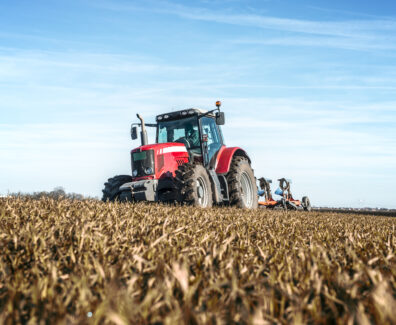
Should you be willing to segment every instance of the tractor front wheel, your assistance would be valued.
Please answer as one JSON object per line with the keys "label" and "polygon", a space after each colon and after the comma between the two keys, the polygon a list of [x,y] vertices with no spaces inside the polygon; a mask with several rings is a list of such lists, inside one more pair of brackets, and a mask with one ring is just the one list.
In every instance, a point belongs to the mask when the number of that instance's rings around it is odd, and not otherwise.
{"label": "tractor front wheel", "polygon": [[211,183],[207,172],[205,168],[199,164],[187,163],[180,166],[176,172],[175,182],[177,187],[179,191],[179,202],[182,203],[198,207],[206,208],[207,207],[212,207],[213,202],[212,195]]}
{"label": "tractor front wheel", "polygon": [[229,191],[229,199],[230,205],[235,206],[240,208],[251,209],[256,209],[258,206],[258,191],[254,174],[253,170],[251,167],[246,157],[237,156],[233,158],[231,165],[229,173],[227,175],[227,180]]}
{"label": "tractor front wheel", "polygon": [[107,201],[114,202],[112,201],[121,200],[126,200],[126,198],[122,198],[120,197],[121,193],[119,189],[121,185],[132,181],[132,177],[128,175],[119,175],[112,178],[109,178],[107,182],[104,184],[105,186],[103,190],[102,189],[103,194],[102,201],[106,202]]}

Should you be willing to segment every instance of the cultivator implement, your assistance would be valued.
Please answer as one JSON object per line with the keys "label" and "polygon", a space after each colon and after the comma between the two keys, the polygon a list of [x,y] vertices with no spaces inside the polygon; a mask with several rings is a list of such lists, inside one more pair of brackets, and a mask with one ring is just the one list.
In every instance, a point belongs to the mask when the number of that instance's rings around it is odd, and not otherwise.
{"label": "cultivator implement", "polygon": [[275,192],[275,194],[281,196],[281,199],[277,200],[273,199],[270,185],[273,180],[261,177],[259,180],[260,189],[258,193],[259,196],[264,197],[264,201],[259,201],[258,203],[260,207],[271,209],[296,210],[300,210],[311,211],[311,205],[308,197],[304,196],[301,201],[294,199],[291,190],[291,179],[282,178],[278,179],[279,183],[279,187]]}

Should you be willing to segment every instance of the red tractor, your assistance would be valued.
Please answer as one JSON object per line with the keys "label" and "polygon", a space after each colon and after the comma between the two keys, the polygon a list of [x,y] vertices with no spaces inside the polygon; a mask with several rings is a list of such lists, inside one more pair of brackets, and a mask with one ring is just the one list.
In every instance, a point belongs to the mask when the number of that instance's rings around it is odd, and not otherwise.
{"label": "red tractor", "polygon": [[[120,175],[106,181],[102,201],[148,201],[175,202],[201,207],[210,207],[214,204],[225,204],[242,208],[254,209],[258,207],[258,190],[250,158],[244,150],[238,147],[226,147],[220,127],[225,123],[224,113],[220,111],[221,102],[216,102],[216,109],[209,111],[194,108],[157,115],[155,124],[146,124],[141,116],[137,113],[140,123],[131,124],[131,138],[137,140],[138,126],[141,126],[141,146],[131,151],[132,175]],[[156,127],[156,144],[148,144],[146,127]]]}

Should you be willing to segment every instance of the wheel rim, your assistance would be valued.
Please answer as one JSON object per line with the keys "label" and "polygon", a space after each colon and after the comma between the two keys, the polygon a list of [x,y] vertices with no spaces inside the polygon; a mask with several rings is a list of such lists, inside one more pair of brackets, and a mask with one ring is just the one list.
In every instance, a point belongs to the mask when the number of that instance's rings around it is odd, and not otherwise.
{"label": "wheel rim", "polygon": [[252,205],[253,201],[253,188],[251,179],[247,173],[245,172],[244,171],[241,175],[241,181],[242,199],[243,201],[245,206],[249,209]]}
{"label": "wheel rim", "polygon": [[205,181],[202,177],[199,177],[197,180],[197,190],[198,202],[201,207],[206,207],[208,203],[208,197],[207,193],[208,193],[207,185]]}

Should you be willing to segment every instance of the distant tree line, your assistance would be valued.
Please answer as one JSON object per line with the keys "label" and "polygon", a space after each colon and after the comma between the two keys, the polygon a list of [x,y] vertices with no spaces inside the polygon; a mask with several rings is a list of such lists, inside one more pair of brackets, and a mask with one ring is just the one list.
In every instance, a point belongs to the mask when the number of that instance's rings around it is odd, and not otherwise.
{"label": "distant tree line", "polygon": [[19,192],[15,193],[11,193],[7,194],[10,196],[19,197],[25,197],[34,199],[38,199],[46,197],[54,199],[60,199],[64,198],[76,200],[82,200],[88,198],[90,198],[77,193],[67,193],[64,188],[59,186],[60,187],[55,187],[52,191],[46,192],[48,191],[44,191],[29,193],[25,193]]}

